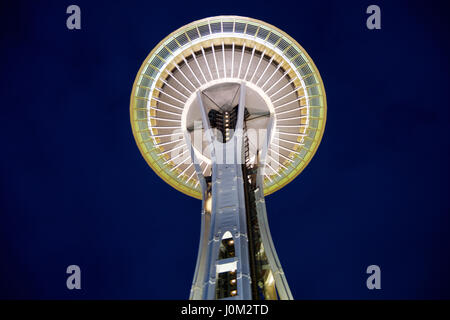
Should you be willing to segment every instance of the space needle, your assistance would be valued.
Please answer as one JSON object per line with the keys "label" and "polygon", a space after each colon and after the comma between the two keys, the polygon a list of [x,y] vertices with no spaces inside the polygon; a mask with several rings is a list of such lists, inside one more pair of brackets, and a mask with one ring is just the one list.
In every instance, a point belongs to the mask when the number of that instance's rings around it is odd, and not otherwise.
{"label": "space needle", "polygon": [[[130,100],[131,125],[134,136],[142,155],[153,170],[167,183],[183,193],[202,200],[200,241],[190,299],[267,300],[289,300],[293,297],[275,249],[269,229],[264,196],[283,188],[305,168],[317,150],[324,132],[326,117],[326,97],[323,83],[317,68],[308,54],[293,38],[277,28],[262,21],[240,16],[219,16],[199,20],[184,26],[167,36],[152,50],[143,63],[135,79]],[[284,213],[276,211],[272,219]]]}

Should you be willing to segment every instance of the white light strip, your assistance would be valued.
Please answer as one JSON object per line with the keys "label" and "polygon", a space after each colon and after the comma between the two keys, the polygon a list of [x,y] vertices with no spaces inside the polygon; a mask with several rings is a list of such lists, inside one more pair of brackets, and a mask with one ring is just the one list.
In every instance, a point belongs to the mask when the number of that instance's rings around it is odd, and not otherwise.
{"label": "white light strip", "polygon": [[194,89],[195,91],[197,88],[190,80],[181,69],[178,65],[179,64],[173,63],[177,69],[189,83]]}
{"label": "white light strip", "polygon": [[155,145],[155,147],[160,147],[170,144],[178,142],[183,141],[183,139],[179,139],[179,140],[170,141],[165,143]]}
{"label": "white light strip", "polygon": [[186,144],[182,144],[177,147],[175,147],[162,153],[160,153],[160,155],[164,155],[171,152],[175,150],[177,150],[181,148],[185,147],[187,148]]}
{"label": "white light strip", "polygon": [[212,48],[212,53],[214,60],[215,65],[218,79],[220,79],[219,71],[216,57],[215,53],[214,44],[210,47]]}
{"label": "white light strip", "polygon": [[177,110],[183,111],[183,108],[182,108],[178,106],[176,106],[167,102],[161,100],[157,98],[153,97],[154,100],[158,102],[174,108],[179,109]]}
{"label": "white light strip", "polygon": [[190,94],[194,93],[190,90],[183,84],[169,71],[166,72],[172,77],[170,78],[172,78],[179,84],[188,92],[190,93],[188,94]]}
{"label": "white light strip", "polygon": [[299,117],[283,118],[281,119],[277,118],[277,122],[280,121],[284,121],[293,120],[305,118],[308,116],[299,116]]}
{"label": "white light strip", "polygon": [[302,89],[302,87],[298,87],[296,88],[292,91],[291,91],[279,98],[271,102],[274,104],[279,101],[288,96],[292,94],[295,94],[297,90]]}
{"label": "white light strip", "polygon": [[275,159],[269,154],[269,157],[278,164],[278,165],[287,170],[289,168],[286,167],[277,160]]}
{"label": "white light strip", "polygon": [[275,107],[275,110],[283,107],[290,104],[301,100],[305,98],[303,95],[302,97],[300,97],[296,99],[283,104]]}
{"label": "white light strip", "polygon": [[279,128],[297,128],[307,126],[307,124],[301,124],[299,125],[282,125],[276,126]]}
{"label": "white light strip", "polygon": [[287,135],[296,136],[300,136],[304,137],[308,135],[306,134],[294,133],[290,133],[282,131],[278,131],[278,133]]}
{"label": "white light strip", "polygon": [[222,54],[223,58],[224,74],[225,79],[227,77],[226,72],[226,65],[225,50],[224,43],[222,40],[222,48],[223,56]]}
{"label": "white light strip", "polygon": [[205,63],[207,67],[211,80],[214,80],[209,64],[207,60],[205,52],[203,47],[201,45],[201,49],[203,57],[205,61]]}
{"label": "white light strip", "polygon": [[153,117],[152,116],[148,118],[151,119],[162,121],[169,121],[176,122],[180,123],[181,121],[182,120],[174,119],[163,118]]}
{"label": "white light strip", "polygon": [[193,172],[191,175],[186,182],[186,183],[190,181],[196,173],[196,172],[195,168]]}
{"label": "white light strip", "polygon": [[252,51],[251,58],[250,56],[250,61],[248,63],[246,71],[243,79],[245,80],[247,78],[248,72],[250,68],[254,55],[255,51],[256,48],[254,47]]}
{"label": "white light strip", "polygon": [[170,169],[170,173],[171,172],[175,170],[189,159],[190,158],[189,156],[184,159],[184,160],[179,163],[174,167]]}
{"label": "white light strip", "polygon": [[296,153],[294,154],[299,154],[299,152],[286,148],[280,145],[279,143],[277,144],[272,143],[271,145],[276,146],[274,147],[278,147],[289,152]]}
{"label": "white light strip", "polygon": [[189,64],[185,58],[184,56],[182,57],[186,65],[190,71],[193,75],[196,80],[199,84],[201,86],[202,84],[196,75],[191,68]]}
{"label": "white light strip", "polygon": [[272,63],[273,59],[274,61],[274,56],[273,56],[268,63],[265,68],[263,72],[260,77],[256,83],[257,86],[260,80],[261,81],[267,70]]}
{"label": "white light strip", "polygon": [[262,90],[265,86],[272,78],[278,71],[281,67],[281,63],[280,63],[275,70],[271,75],[264,83],[261,87]]}
{"label": "white light strip", "polygon": [[290,81],[285,85],[270,96],[271,99],[273,97],[288,86],[292,83],[298,78],[296,77],[295,77],[290,80],[292,81]]}
{"label": "white light strip", "polygon": [[158,91],[168,97],[182,104],[183,106],[185,102],[186,101],[183,101],[174,97],[173,96],[169,94],[164,91],[163,91],[159,88],[154,88]]}
{"label": "white light strip", "polygon": [[275,114],[278,116],[282,115],[283,114],[289,113],[295,111],[300,111],[305,108],[308,108],[305,106],[304,106],[297,108],[288,110],[286,111],[280,112]]}
{"label": "white light strip", "polygon": [[[183,152],[176,156],[167,160],[163,163],[164,165],[180,157],[185,154],[185,153],[189,151],[190,150],[184,150]],[[187,160],[189,158],[188,156]]]}
{"label": "white light strip", "polygon": [[245,54],[245,42],[243,45],[241,57],[239,66],[238,71],[237,78],[240,78],[241,66],[242,66],[243,58]]}
{"label": "white light strip", "polygon": [[264,51],[262,53],[261,57],[259,61],[251,78],[250,81],[251,82],[253,81],[253,77],[254,78],[261,63],[264,57],[266,50],[265,48]]}
{"label": "white light strip", "polygon": [[274,137],[274,139],[276,139],[280,141],[287,142],[285,143],[290,143],[296,145],[302,146],[305,144],[301,143],[288,140],[282,138]]}
{"label": "white light strip", "polygon": [[181,114],[179,113],[172,112],[164,110],[165,109],[159,109],[151,106],[148,108],[155,110],[157,112],[161,112],[177,116],[180,116],[181,118]]}
{"label": "white light strip", "polygon": [[205,167],[202,173],[204,176],[205,174],[205,173],[208,167],[208,165],[209,164],[205,163]]}
{"label": "white light strip", "polygon": [[205,81],[206,84],[208,82],[203,72],[203,71],[200,66],[198,62],[195,54],[193,50],[191,50],[193,58],[198,68],[199,69],[202,76]]}
{"label": "white light strip", "polygon": [[234,62],[235,48],[235,44],[233,41],[232,46],[232,55],[231,70],[231,78],[233,78],[234,66]]}
{"label": "white light strip", "polygon": [[177,135],[182,136],[182,134],[178,132],[176,133],[168,134],[156,135],[152,135],[150,134],[151,137],[156,138],[168,137],[175,136]]}
{"label": "white light strip", "polygon": [[178,129],[182,128],[179,126],[175,126],[177,127],[173,126],[153,126],[150,128],[155,129]]}
{"label": "white light strip", "polygon": [[270,150],[274,152],[288,161],[290,161],[292,164],[293,160],[283,155],[279,152],[272,148]]}
{"label": "white light strip", "polygon": [[182,93],[177,89],[175,88],[166,81],[162,79],[160,80],[170,88],[183,97],[187,100],[190,99],[187,96]]}
{"label": "white light strip", "polygon": [[178,178],[184,174],[193,164],[192,162],[176,177]]}
{"label": "white light strip", "polygon": [[237,269],[237,261],[234,261],[232,262],[221,264],[218,263],[216,266],[216,273],[220,273],[234,271]]}
{"label": "white light strip", "polygon": [[287,69],[289,70],[285,71],[285,73],[274,83],[272,85],[269,89],[266,90],[266,94],[267,93],[273,88],[285,77],[286,77],[291,70],[292,69]]}

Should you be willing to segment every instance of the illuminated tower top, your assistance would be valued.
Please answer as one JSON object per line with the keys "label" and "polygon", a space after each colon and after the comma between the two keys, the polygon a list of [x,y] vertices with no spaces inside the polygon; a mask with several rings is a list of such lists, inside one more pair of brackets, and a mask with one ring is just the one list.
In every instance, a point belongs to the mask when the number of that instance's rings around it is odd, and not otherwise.
{"label": "illuminated tower top", "polygon": [[[271,125],[263,181],[265,195],[275,192],[293,180],[307,165],[315,153],[323,135],[326,117],[326,100],[324,87],[319,73],[311,58],[297,42],[278,28],[259,20],[235,16],[219,16],[193,22],[175,31],[159,43],[146,58],[139,71],[133,86],[130,105],[132,130],[139,149],[149,165],[164,181],[185,194],[202,199],[202,190],[190,153],[185,133],[190,134],[192,140],[197,128],[203,131],[198,92],[200,92],[212,126],[226,138],[226,133],[221,118],[225,109],[233,116],[239,100],[238,93],[241,84],[245,83],[246,119],[246,130],[266,128]],[[206,141],[200,145],[194,144],[194,150],[204,176],[210,176],[212,168],[209,145]],[[263,145],[258,137],[248,134],[249,158],[252,162],[261,151]]]}

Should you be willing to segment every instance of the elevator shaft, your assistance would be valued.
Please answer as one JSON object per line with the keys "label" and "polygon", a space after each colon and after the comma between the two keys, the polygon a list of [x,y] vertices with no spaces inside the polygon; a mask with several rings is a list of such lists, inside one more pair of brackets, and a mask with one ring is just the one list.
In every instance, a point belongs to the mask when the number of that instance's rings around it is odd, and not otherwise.
{"label": "elevator shaft", "polygon": [[[203,105],[200,92],[198,96],[204,129],[210,146],[212,168],[210,177],[203,177],[199,164],[195,167],[202,187],[203,193],[202,227],[198,259],[190,299],[231,299],[258,300],[291,299],[292,297],[274,249],[267,223],[264,199],[262,191],[262,178],[266,148],[259,156],[258,162],[250,163],[248,139],[246,135],[246,120],[248,113],[245,107],[245,85],[241,84],[239,104],[233,107],[229,106],[226,110],[211,110],[208,114]],[[191,156],[194,163],[197,163],[191,143]],[[269,134],[266,138],[267,145]]]}

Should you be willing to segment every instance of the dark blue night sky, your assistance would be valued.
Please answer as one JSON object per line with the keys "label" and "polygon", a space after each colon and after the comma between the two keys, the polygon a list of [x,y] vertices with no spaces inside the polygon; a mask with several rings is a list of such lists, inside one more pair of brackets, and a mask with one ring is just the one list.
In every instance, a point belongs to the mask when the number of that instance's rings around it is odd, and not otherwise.
{"label": "dark blue night sky", "polygon": [[[177,4],[171,1],[77,1],[5,1],[0,4],[1,138],[0,176],[0,298],[41,299],[187,299],[194,271],[199,239],[201,202],[177,192],[159,178],[141,156],[132,135],[129,117],[129,99],[133,82],[141,63],[156,44],[175,29],[195,20],[210,16],[228,14],[247,16],[263,20],[280,28],[297,40],[313,58],[324,80],[328,104],[326,131],[319,149],[311,163],[295,181],[266,199],[272,236],[295,299],[413,299],[450,298],[449,113],[449,11],[444,1],[274,1],[271,5],[266,1],[189,1]],[[372,4],[380,5],[382,15],[382,30],[369,31],[366,27],[366,8]],[[80,265],[82,272],[82,289],[69,291],[66,287],[66,267],[73,264]],[[75,31],[66,29],[66,7],[72,4],[81,6],[82,30]],[[381,266],[381,290],[366,289],[366,267],[373,264]]]}

